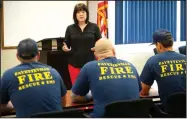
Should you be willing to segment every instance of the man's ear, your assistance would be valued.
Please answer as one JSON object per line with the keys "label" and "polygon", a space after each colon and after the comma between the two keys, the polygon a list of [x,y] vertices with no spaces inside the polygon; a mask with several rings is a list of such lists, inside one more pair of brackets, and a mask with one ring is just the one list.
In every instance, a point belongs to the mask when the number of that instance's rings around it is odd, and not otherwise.
{"label": "man's ear", "polygon": [[95,59],[98,60],[98,57],[95,56]]}
{"label": "man's ear", "polygon": [[91,48],[91,51],[95,52],[95,48],[93,48],[95,47]]}
{"label": "man's ear", "polygon": [[40,51],[38,51],[37,58],[37,62],[40,58]]}
{"label": "man's ear", "polygon": [[116,55],[116,53],[114,48],[113,47],[112,51],[114,55],[115,57]]}
{"label": "man's ear", "polygon": [[159,51],[162,51],[164,47],[163,46],[162,44],[158,42],[158,45]]}
{"label": "man's ear", "polygon": [[16,56],[19,61],[20,61],[20,58],[17,52]]}
{"label": "man's ear", "polygon": [[95,59],[98,60],[98,58],[95,52],[94,53]]}

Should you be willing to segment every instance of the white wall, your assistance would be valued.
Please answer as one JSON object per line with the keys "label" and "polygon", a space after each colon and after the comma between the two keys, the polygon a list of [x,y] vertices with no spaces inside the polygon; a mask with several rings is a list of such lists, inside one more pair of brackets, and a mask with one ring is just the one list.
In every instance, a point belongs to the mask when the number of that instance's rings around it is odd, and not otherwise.
{"label": "white wall", "polygon": [[14,49],[10,50],[1,50],[1,76],[3,72],[4,74],[4,71],[10,68],[19,64],[19,62],[16,58],[16,50]]}
{"label": "white wall", "polygon": [[[65,35],[66,28],[68,25],[73,23],[73,12],[74,6],[78,3],[85,3],[86,5],[86,1],[5,1],[3,2],[4,8],[4,46],[17,46],[20,40],[22,39],[31,37],[37,41],[39,41],[45,38],[47,38],[64,37]],[[14,18],[13,20],[11,19]]]}
{"label": "white wall", "polygon": [[[153,50],[154,46],[149,46],[149,44],[132,44],[128,45],[115,45],[117,57],[123,59],[124,59],[134,64],[136,67],[139,73],[140,74],[145,63],[150,56],[154,55]],[[1,53],[1,73],[2,73],[6,70],[20,63],[18,61],[16,58],[16,50],[2,50]],[[110,11],[108,18],[109,16],[109,37],[112,41],[114,43],[115,34],[114,27],[114,14],[110,13],[115,11],[113,9],[114,5],[113,1],[109,1],[109,6],[110,8],[109,13]],[[90,1],[88,2],[90,14],[90,21],[96,23],[97,14],[96,16],[97,10],[97,1]],[[174,44],[174,48],[178,53],[178,46],[180,46],[186,43],[182,43],[178,42]]]}

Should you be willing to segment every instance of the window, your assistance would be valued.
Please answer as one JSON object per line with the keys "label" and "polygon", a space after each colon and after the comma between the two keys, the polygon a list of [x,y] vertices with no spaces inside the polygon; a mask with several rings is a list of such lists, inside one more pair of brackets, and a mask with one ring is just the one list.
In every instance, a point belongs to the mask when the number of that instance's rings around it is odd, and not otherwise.
{"label": "window", "polygon": [[[181,38],[185,40],[186,36],[185,37],[186,32],[185,27],[187,25],[184,25],[186,21],[185,10],[185,5],[187,4],[183,3],[181,5],[181,10],[178,11],[177,6],[177,1],[116,1],[115,4],[115,44],[129,44],[144,43],[148,43],[152,42],[152,36],[153,32],[160,28],[162,28],[167,29],[171,31],[175,40],[175,42],[178,37],[176,32],[180,32],[180,38]],[[177,14],[181,14],[181,19],[180,17],[181,22],[180,27],[181,31],[177,31]],[[186,1],[181,1],[184,2]]]}
{"label": "window", "polygon": [[180,34],[181,32],[180,37],[181,35],[180,40],[182,41],[186,41],[186,0],[182,1],[181,2],[181,12],[180,10],[181,14],[181,24],[180,25],[181,27]]}

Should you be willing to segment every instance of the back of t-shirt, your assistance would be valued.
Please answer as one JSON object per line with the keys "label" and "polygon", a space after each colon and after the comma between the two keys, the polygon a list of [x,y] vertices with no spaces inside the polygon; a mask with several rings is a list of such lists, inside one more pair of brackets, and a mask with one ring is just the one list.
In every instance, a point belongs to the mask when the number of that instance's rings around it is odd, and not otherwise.
{"label": "back of t-shirt", "polygon": [[[118,59],[114,57],[110,57],[103,60],[95,61],[87,63],[83,68],[81,72],[81,74],[78,78],[72,90],[75,94],[84,95],[86,92],[80,89],[86,89],[87,85],[80,82],[89,82],[89,89],[91,90],[94,102],[94,110],[92,115],[90,116],[95,117],[102,117],[104,113],[104,107],[105,105],[114,101],[138,99],[139,98],[139,94],[140,88],[141,88],[138,74],[135,68],[131,63],[121,60]],[[87,76],[88,81],[83,81]],[[78,84],[82,84],[81,86]]]}
{"label": "back of t-shirt", "polygon": [[4,92],[2,96],[3,98],[2,103],[6,103],[10,99],[13,105],[16,110],[16,116],[19,117],[27,117],[35,113],[53,111],[58,111],[62,110],[61,99],[66,93],[66,88],[58,72],[54,69],[46,65],[35,62],[31,63],[25,63],[17,66],[5,72],[2,78],[3,87],[1,88],[5,91],[8,90],[8,92]]}
{"label": "back of t-shirt", "polygon": [[162,102],[164,103],[169,95],[174,93],[181,92],[185,92],[186,90],[186,59],[185,55],[180,54],[173,51],[170,51],[159,54],[158,54],[150,58],[145,65],[140,78],[141,78],[142,82],[143,82],[148,85],[153,85],[151,84],[156,80],[158,84],[159,95],[161,99]]}

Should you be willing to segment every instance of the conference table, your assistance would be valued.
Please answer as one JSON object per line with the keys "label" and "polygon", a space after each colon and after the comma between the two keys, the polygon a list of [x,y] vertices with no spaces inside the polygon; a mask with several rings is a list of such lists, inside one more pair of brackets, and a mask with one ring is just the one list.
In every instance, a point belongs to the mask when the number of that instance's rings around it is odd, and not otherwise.
{"label": "conference table", "polygon": [[[93,107],[93,101],[86,103],[78,103],[80,104],[76,103],[73,103],[73,102],[71,98],[71,92],[72,94],[71,90],[68,90],[65,97],[66,98],[66,102],[63,106],[62,105],[63,109],[78,108],[83,110],[92,109]],[[16,112],[14,109],[10,112],[1,113],[1,116],[15,115],[16,113]],[[10,102],[7,104],[10,106],[13,104]],[[62,103],[63,105],[63,102]]]}
{"label": "conference table", "polygon": [[[76,104],[78,103],[73,103],[72,99],[71,98],[71,94],[72,94],[71,90],[68,90],[66,96],[65,95],[66,99],[66,102],[63,107],[64,111],[66,109],[77,108],[83,110],[89,110],[93,109],[93,105],[94,103],[93,101],[86,103]],[[158,96],[158,91],[153,88],[151,88],[150,91],[149,96],[145,97],[140,97],[143,98],[152,98],[153,100],[153,102],[159,102],[160,100],[160,98]],[[15,115],[16,113],[14,109],[13,111],[4,113],[1,114],[2,117],[16,117]],[[10,101],[9,104],[10,105],[12,105]],[[10,116],[11,115],[13,116]]]}

